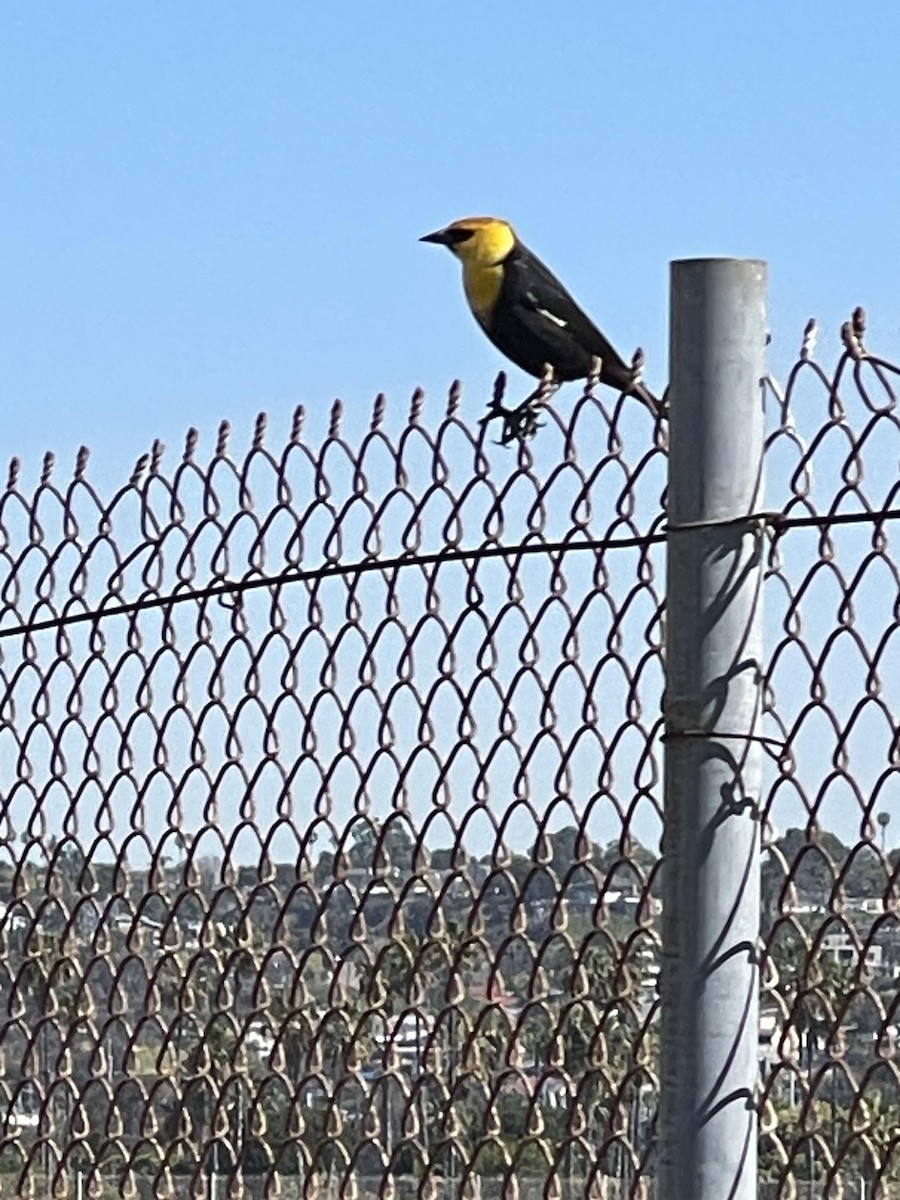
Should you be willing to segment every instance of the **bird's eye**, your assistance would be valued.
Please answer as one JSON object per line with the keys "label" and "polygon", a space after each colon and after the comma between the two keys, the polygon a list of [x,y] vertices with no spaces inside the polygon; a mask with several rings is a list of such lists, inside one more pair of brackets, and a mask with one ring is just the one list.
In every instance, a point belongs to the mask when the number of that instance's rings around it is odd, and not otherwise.
{"label": "bird's eye", "polygon": [[461,228],[459,229],[449,229],[446,231],[447,245],[457,245],[469,240],[474,236],[475,230]]}

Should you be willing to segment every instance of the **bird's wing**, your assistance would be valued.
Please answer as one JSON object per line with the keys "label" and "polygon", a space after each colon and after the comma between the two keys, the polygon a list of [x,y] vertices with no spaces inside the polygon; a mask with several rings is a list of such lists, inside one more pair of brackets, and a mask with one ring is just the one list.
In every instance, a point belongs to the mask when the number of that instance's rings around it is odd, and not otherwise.
{"label": "bird's wing", "polygon": [[509,276],[507,295],[516,308],[518,319],[539,338],[567,347],[573,339],[589,354],[603,359],[603,376],[615,379],[621,371],[622,386],[626,385],[629,373],[624,361],[551,271],[531,251],[511,257],[506,268]]}

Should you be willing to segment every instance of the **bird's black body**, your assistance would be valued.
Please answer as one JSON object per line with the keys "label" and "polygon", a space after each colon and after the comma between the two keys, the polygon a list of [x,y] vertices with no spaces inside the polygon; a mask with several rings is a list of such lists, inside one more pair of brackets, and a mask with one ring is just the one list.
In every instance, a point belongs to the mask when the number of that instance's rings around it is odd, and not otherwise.
{"label": "bird's black body", "polygon": [[595,357],[601,360],[601,381],[623,392],[631,386],[633,375],[620,356],[547,267],[520,242],[504,261],[504,275],[497,301],[489,317],[481,322],[485,332],[498,349],[523,370],[538,377],[544,374],[547,364],[552,365],[556,379],[566,381],[587,377],[592,372]]}

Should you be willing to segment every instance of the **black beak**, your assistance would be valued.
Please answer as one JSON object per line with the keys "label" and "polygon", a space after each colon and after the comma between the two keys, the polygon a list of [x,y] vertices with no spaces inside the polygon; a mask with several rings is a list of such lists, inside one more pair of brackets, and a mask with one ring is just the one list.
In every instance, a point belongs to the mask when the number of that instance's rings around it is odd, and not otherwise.
{"label": "black beak", "polygon": [[474,230],[450,227],[433,232],[420,238],[421,242],[443,245],[451,248],[471,238],[474,234]]}

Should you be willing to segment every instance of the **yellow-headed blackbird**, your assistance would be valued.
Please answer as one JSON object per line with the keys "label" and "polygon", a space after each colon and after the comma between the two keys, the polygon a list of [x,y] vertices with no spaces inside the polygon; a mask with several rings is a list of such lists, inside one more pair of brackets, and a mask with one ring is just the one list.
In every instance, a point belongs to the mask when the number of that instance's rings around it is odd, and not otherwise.
{"label": "yellow-headed blackbird", "polygon": [[601,359],[600,382],[620,391],[634,394],[656,413],[662,408],[657,400],[640,382],[636,382],[632,371],[552,272],[520,241],[509,223],[499,218],[476,217],[459,220],[419,240],[446,246],[462,263],[464,291],[472,313],[493,344],[514,363],[533,376],[543,377],[549,365],[557,382],[588,377],[594,369],[594,359]]}

